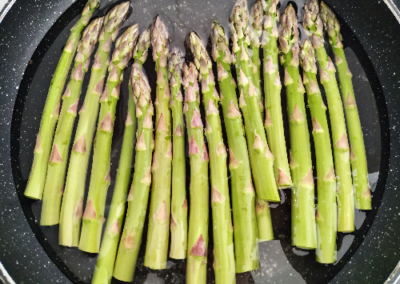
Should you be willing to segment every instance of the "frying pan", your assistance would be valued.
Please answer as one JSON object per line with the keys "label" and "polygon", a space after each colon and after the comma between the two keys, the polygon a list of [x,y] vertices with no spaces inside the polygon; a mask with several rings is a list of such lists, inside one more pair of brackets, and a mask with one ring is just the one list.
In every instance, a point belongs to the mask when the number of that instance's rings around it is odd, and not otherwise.
{"label": "frying pan", "polygon": [[[338,234],[338,261],[333,265],[316,264],[314,252],[295,249],[290,244],[290,191],[281,191],[282,204],[275,204],[271,209],[276,240],[260,244],[260,267],[258,271],[237,275],[237,283],[384,283],[392,272],[388,283],[395,282],[400,273],[394,268],[400,259],[400,187],[399,173],[400,141],[399,137],[400,81],[400,24],[384,1],[340,0],[326,0],[327,4],[334,10],[340,21],[350,67],[354,75],[353,79],[366,143],[369,172],[373,197],[372,211],[356,211],[356,232],[349,234]],[[0,23],[0,249],[0,280],[5,283],[89,283],[97,256],[57,246],[58,227],[39,227],[40,203],[26,199],[23,194],[32,161],[34,142],[51,78],[68,35],[68,31],[77,20],[86,0],[69,1],[45,0],[28,1],[17,0]],[[207,42],[212,20],[216,19],[226,27],[234,0],[217,1],[199,0],[134,0],[132,4],[132,12],[123,27],[139,22],[141,31],[150,25],[154,16],[159,13],[168,26],[172,41],[170,45],[185,48],[184,42],[189,31],[194,30]],[[143,266],[143,245],[133,283],[184,283],[185,261],[169,260],[165,271],[153,271]],[[118,115],[116,122],[112,155],[113,166],[112,178],[114,178],[123,131],[123,115]],[[95,16],[104,15],[117,1],[103,0]],[[144,66],[151,84],[155,84],[154,64],[150,58]],[[301,18],[304,0],[292,2]],[[211,259],[209,259],[208,284],[213,282]],[[117,113],[124,113],[124,104],[120,102]],[[289,1],[281,1],[281,10]],[[125,90],[120,101],[124,101],[127,94]],[[109,191],[110,198],[112,191],[112,184]]]}

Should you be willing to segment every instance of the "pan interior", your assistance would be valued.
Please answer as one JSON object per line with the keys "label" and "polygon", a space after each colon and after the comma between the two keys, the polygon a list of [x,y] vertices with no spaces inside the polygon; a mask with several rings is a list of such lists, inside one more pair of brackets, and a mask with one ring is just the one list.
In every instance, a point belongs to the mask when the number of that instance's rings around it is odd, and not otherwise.
{"label": "pan interior", "polygon": [[[364,136],[373,201],[371,211],[356,211],[356,232],[349,234],[337,233],[338,261],[333,265],[324,265],[316,263],[314,251],[301,250],[290,246],[290,190],[281,191],[281,204],[271,204],[275,240],[260,244],[260,269],[251,273],[239,274],[240,283],[326,283],[333,279],[336,275],[351,258],[365,238],[379,208],[385,184],[386,174],[389,164],[382,149],[389,149],[389,140],[382,134],[387,127],[385,102],[374,94],[380,93],[379,81],[365,50],[345,22],[340,19],[346,54],[353,76],[353,80]],[[48,255],[73,283],[90,283],[96,260],[96,255],[91,255],[74,248],[66,248],[58,245],[58,226],[46,227],[39,227],[41,202],[34,202],[25,198],[23,194],[28,177],[33,157],[33,150],[43,108],[52,76],[71,28],[79,17],[79,12],[71,7],[60,18],[60,22],[51,28],[37,48],[28,65],[20,87],[13,115],[11,141],[16,150],[12,152],[12,167],[15,184],[26,217],[35,235]],[[134,1],[132,12],[123,27],[139,22],[141,31],[151,24],[153,16],[159,14],[167,23],[171,37],[171,44],[185,49],[184,41],[189,31],[194,30],[207,42],[212,20],[217,19],[229,31],[228,19],[234,0],[220,2],[204,5],[200,1],[190,0],[177,4],[172,0],[165,0],[156,4],[146,0]],[[186,262],[169,259],[166,271],[153,271],[143,266],[144,246],[143,242],[138,261],[134,283],[174,283],[184,283]],[[110,205],[122,141],[127,97],[127,80],[125,80],[117,110],[112,155],[111,185],[108,192],[106,213]],[[144,67],[154,91],[156,78],[152,60],[150,56]],[[102,1],[98,15],[104,15],[109,8],[109,1]],[[297,7],[299,19],[302,19],[303,0],[292,2]],[[212,249],[209,250],[209,284],[212,280]],[[88,82],[89,76],[86,76],[81,97],[81,104]],[[281,13],[288,1],[281,1]],[[282,95],[284,110],[286,107],[284,89]],[[210,248],[212,247],[212,231],[210,227]],[[79,1],[72,6],[80,4],[86,1]],[[330,51],[327,39],[326,47]],[[130,74],[128,69],[125,75]],[[285,111],[284,118],[288,117]]]}

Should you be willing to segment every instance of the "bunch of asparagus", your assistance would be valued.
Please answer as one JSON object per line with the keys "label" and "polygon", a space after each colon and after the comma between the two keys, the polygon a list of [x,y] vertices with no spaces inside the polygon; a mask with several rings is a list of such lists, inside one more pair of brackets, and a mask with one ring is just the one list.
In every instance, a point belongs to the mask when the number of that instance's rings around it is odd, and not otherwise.
{"label": "bunch of asparagus", "polygon": [[[346,61],[338,19],[326,4],[311,0],[306,2],[303,25],[310,37],[300,47],[297,17],[294,8],[289,4],[280,18],[277,0],[256,1],[249,13],[246,0],[238,0],[233,8],[230,20],[233,46],[231,52],[224,28],[214,21],[211,28],[212,57],[216,64],[220,94],[218,94],[211,59],[202,41],[194,31],[190,33],[190,46],[194,61],[185,63],[183,52],[176,48],[169,49],[168,29],[158,15],[151,28],[143,31],[136,44],[139,33],[138,24],[131,26],[117,39],[120,27],[126,17],[129,6],[128,1],[116,6],[105,16],[89,22],[94,11],[99,5],[98,0],[90,0],[85,7],[81,18],[73,28],[55,73],[46,103],[35,148],[33,165],[25,193],[28,198],[41,199],[44,188],[41,225],[48,226],[60,223],[60,244],[99,254],[92,283],[110,283],[113,276],[122,281],[132,281],[143,235],[148,202],[150,197],[149,220],[144,265],[154,269],[166,269],[170,233],[171,237],[169,256],[176,259],[187,259],[187,283],[206,283],[207,269],[209,209],[211,204],[215,283],[235,283],[235,274],[258,269],[258,242],[274,239],[269,202],[280,202],[279,189],[292,187],[292,244],[303,249],[316,249],[317,262],[330,264],[336,261],[336,232],[354,232],[354,207],[353,184],[355,188],[355,208],[371,210],[371,195],[368,183],[366,157],[361,126],[351,80],[352,76]],[[134,62],[131,70],[123,141],[114,191],[104,235],[101,243],[107,191],[111,182],[110,165],[114,123],[124,71],[133,56]],[[70,155],[65,191],[63,186],[66,173],[71,138],[84,76],[98,39],[99,43]],[[290,135],[290,151],[288,156],[284,131],[279,64],[284,74]],[[154,111],[150,85],[142,65],[146,61],[150,44],[157,75]],[[314,202],[314,177],[304,92],[310,110],[316,161],[317,191],[317,207]],[[86,176],[97,118],[98,122],[90,183],[86,205],[83,211]],[[339,74],[340,90],[335,75],[336,70],[324,47],[323,28],[327,31]],[[189,207],[186,192],[185,133],[187,133],[190,164]],[[74,54],[75,61],[59,114],[59,101]],[[319,82],[324,86],[328,107],[324,103],[319,86],[317,64],[319,68]],[[128,194],[134,146],[135,154],[133,180]],[[235,65],[239,97],[231,69]],[[226,130],[228,150],[223,139],[223,126]],[[231,174],[231,192],[229,188],[227,164]],[[325,112],[329,107],[330,130]],[[261,65],[265,85],[261,88]],[[233,223],[231,218],[230,198],[232,198]],[[260,61],[260,46],[262,50],[264,62]],[[111,57],[112,42],[117,41]],[[152,128],[155,113],[155,136]]]}
{"label": "bunch of asparagus", "polygon": [[[248,154],[241,113],[239,109],[238,100],[236,96],[236,85],[231,73],[231,69],[230,65],[233,57],[229,49],[229,45],[223,27],[214,21],[211,34],[212,40],[213,59],[218,64],[218,79],[221,95],[221,102],[228,141],[229,149],[229,167],[231,174],[231,188],[234,228],[236,267],[236,272],[240,273],[257,269],[259,266],[258,260],[257,229],[255,210],[255,194],[252,184],[250,165]],[[264,226],[260,224],[260,233]]]}
{"label": "bunch of asparagus", "polygon": [[227,173],[227,165],[226,161],[227,155],[226,148],[223,141],[222,134],[222,126],[218,109],[220,97],[215,87],[215,81],[212,69],[212,62],[200,38],[193,32],[190,35],[191,50],[195,59],[195,64],[199,72],[198,80],[201,82],[201,90],[203,97],[203,106],[206,117],[206,126],[205,131],[208,144],[208,151],[210,155],[211,185],[211,198],[214,244],[214,270],[217,283],[231,283],[235,282],[235,270],[233,240],[233,234]]}
{"label": "bunch of asparagus", "polygon": [[[142,65],[147,59],[148,49],[150,45],[150,30],[146,29],[140,36],[137,44],[134,49],[133,56],[135,64],[132,68],[133,82],[132,77],[129,81],[129,94],[122,147],[114,191],[108,215],[108,219],[100,249],[93,278],[92,283],[102,283],[106,279],[110,282],[113,274],[114,266],[125,213],[126,205],[126,198],[129,186],[132,163],[136,125],[136,106],[141,95],[136,91],[136,96],[133,91],[133,85],[137,84],[137,76],[142,75],[141,78],[145,79],[144,75],[135,69],[140,69]],[[147,94],[146,89],[142,92]]]}
{"label": "bunch of asparagus", "polygon": [[331,60],[327,54],[323,42],[323,24],[321,19],[318,14],[319,9],[318,2],[309,0],[305,5],[304,26],[312,35],[312,42],[317,56],[320,69],[320,81],[324,87],[328,103],[331,125],[335,125],[332,129],[333,152],[337,177],[339,181],[337,193],[338,197],[339,227],[339,231],[344,232],[350,232],[354,231],[354,208],[353,187],[351,177],[349,144],[348,143],[345,119],[343,111],[343,107],[338,86],[336,81],[335,68]]}
{"label": "bunch of asparagus", "polygon": [[290,165],[293,179],[292,196],[292,245],[306,249],[316,249],[316,232],[314,194],[314,185],[309,136],[303,95],[305,91],[300,74],[299,65],[299,36],[297,22],[297,17],[293,7],[289,5],[282,16],[279,37],[280,49],[282,54],[281,59],[281,63],[284,67],[284,84],[286,88],[287,100],[287,111],[290,127],[291,146],[290,155]]}
{"label": "bunch of asparagus", "polygon": [[100,101],[101,106],[99,111],[98,124],[95,143],[90,183],[85,210],[83,215],[82,228],[79,246],[81,250],[92,253],[97,253],[99,250],[105,207],[107,192],[110,182],[110,158],[114,124],[116,113],[116,108],[119,98],[121,85],[123,78],[122,73],[132,56],[133,49],[136,43],[138,35],[138,25],[136,24],[127,29],[116,41],[116,47],[113,53],[109,68],[109,73],[106,86]]}
{"label": "bunch of asparagus", "polygon": [[[104,26],[99,37],[99,45],[95,57],[95,61],[92,67],[91,77],[83,105],[79,112],[80,116],[72,148],[68,169],[65,188],[60,215],[59,240],[60,245],[71,247],[76,247],[79,243],[80,227],[83,210],[83,200],[88,166],[91,150],[96,121],[98,116],[100,96],[102,96],[105,77],[109,64],[109,56],[111,51],[112,43],[117,37],[119,29],[127,14],[129,7],[129,2],[125,2],[113,8],[104,18]],[[114,72],[113,77],[109,76],[112,80],[119,81],[120,77]],[[103,220],[98,208],[96,216],[97,220]],[[88,208],[93,208],[93,203]]]}
{"label": "bunch of asparagus", "polygon": [[336,261],[336,203],[335,199],[336,195],[336,188],[335,175],[328,124],[326,116],[326,106],[324,105],[317,81],[317,71],[315,53],[310,41],[306,40],[303,45],[301,51],[301,64],[303,68],[303,81],[306,87],[309,105],[311,113],[315,151],[316,159],[318,199],[318,204],[316,213],[317,233],[318,237],[316,250],[317,260],[323,263],[332,263]]}
{"label": "bunch of asparagus", "polygon": [[[353,174],[353,181],[356,196],[355,201],[355,205],[357,209],[367,210],[371,210],[371,194],[368,179],[368,170],[363,135],[352,83],[352,74],[348,66],[342,43],[342,37],[340,33],[340,25],[335,15],[325,3],[321,1],[321,18],[328,35],[330,44],[334,53],[335,64],[338,70],[342,98],[344,105],[350,141],[350,157]],[[339,209],[339,216],[342,214],[342,220],[348,218],[347,214],[352,214],[345,211],[341,214]],[[343,206],[346,206],[345,199],[337,202],[342,202]],[[344,230],[338,229],[345,232],[348,226],[344,226]],[[339,228],[341,227],[339,222]]]}
{"label": "bunch of asparagus", "polygon": [[[32,199],[42,199],[42,195],[45,184],[47,169],[55,127],[59,116],[60,102],[60,98],[63,91],[69,70],[83,30],[90,20],[94,11],[99,7],[99,0],[89,0],[86,5],[78,22],[73,27],[62,54],[53,77],[43,112],[39,131],[36,139],[36,143],[34,151],[34,158],[28,182],[25,190],[24,195]],[[91,44],[91,34],[97,32],[88,30],[85,34],[86,38],[86,44]],[[62,159],[61,154],[55,152],[57,160]],[[85,59],[81,55],[78,60],[84,63]],[[86,55],[90,55],[89,49],[86,49]],[[62,191],[62,186],[57,190]],[[63,162],[58,160],[58,163]],[[83,74],[83,65],[82,72]]]}
{"label": "bunch of asparagus", "polygon": [[52,151],[49,159],[46,180],[44,189],[41,219],[41,226],[49,226],[58,224],[60,214],[61,200],[63,193],[63,186],[65,177],[68,158],[68,152],[70,144],[73,127],[77,113],[78,106],[84,77],[89,67],[91,54],[94,50],[104,19],[102,17],[93,21],[84,31],[78,47],[78,51],[75,57],[75,65],[72,71],[70,80],[66,88],[66,90],[62,98],[63,102],[60,114],[59,122],[55,133]]}

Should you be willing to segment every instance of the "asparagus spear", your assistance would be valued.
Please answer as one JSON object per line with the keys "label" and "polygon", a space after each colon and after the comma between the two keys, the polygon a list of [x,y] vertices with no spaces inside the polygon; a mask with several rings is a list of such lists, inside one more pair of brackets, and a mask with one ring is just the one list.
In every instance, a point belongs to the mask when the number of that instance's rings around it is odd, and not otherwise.
{"label": "asparagus spear", "polygon": [[218,66],[218,78],[221,95],[221,102],[224,118],[224,122],[228,140],[230,160],[229,167],[231,174],[232,200],[234,227],[235,253],[236,272],[240,273],[257,269],[259,268],[258,256],[257,227],[255,209],[255,193],[252,183],[250,165],[241,114],[238,107],[238,101],[236,95],[236,85],[232,77],[230,66],[232,60],[232,56],[229,50],[229,43],[222,26],[218,22],[213,22],[211,37],[212,38],[213,58]]}
{"label": "asparagus spear", "polygon": [[250,38],[251,58],[249,62],[251,66],[252,75],[251,79],[258,92],[258,105],[261,113],[261,117],[264,117],[264,104],[261,91],[261,84],[260,71],[261,63],[259,54],[260,46],[260,38],[262,34],[263,10],[263,6],[261,0],[256,0],[256,1],[251,8],[250,13],[249,19],[250,25],[249,34]]}
{"label": "asparagus spear", "polygon": [[69,163],[65,189],[60,216],[60,230],[59,239],[60,245],[67,246],[78,246],[81,217],[82,217],[83,199],[87,172],[87,168],[91,150],[93,136],[98,113],[100,96],[103,90],[104,77],[107,71],[110,51],[112,43],[116,38],[120,26],[125,18],[129,8],[129,2],[125,2],[115,7],[108,13],[104,19],[104,27],[99,37],[99,46],[95,56],[95,62],[92,68],[91,76],[85,99],[84,104],[80,111],[80,116]]}
{"label": "asparagus spear", "polygon": [[171,101],[170,105],[172,113],[173,129],[173,150],[172,173],[172,190],[171,213],[171,238],[170,257],[176,259],[185,259],[187,251],[187,206],[181,206],[187,204],[186,193],[186,173],[184,123],[183,119],[183,96],[181,90],[181,81],[183,62],[184,61],[183,54],[179,49],[173,47],[168,57],[168,75],[170,83],[171,97]]}
{"label": "asparagus spear", "polygon": [[[342,98],[344,105],[350,142],[351,150],[350,158],[353,172],[353,181],[355,188],[356,199],[355,200],[355,205],[357,209],[367,210],[371,210],[371,194],[368,181],[368,172],[366,155],[365,150],[363,134],[355,98],[352,82],[352,75],[348,66],[343,48],[342,39],[340,32],[340,25],[334,14],[324,2],[321,2],[321,16],[329,37],[329,41],[335,56],[335,61],[338,71]],[[341,212],[339,207],[339,231],[347,231],[347,228],[352,228],[351,226],[344,223],[345,215],[347,220],[354,215],[347,216],[345,212]],[[343,206],[346,201],[342,198],[340,201]]]}
{"label": "asparagus spear", "polygon": [[84,30],[82,38],[79,44],[71,77],[63,97],[63,102],[58,125],[56,130],[47,171],[47,175],[44,189],[41,219],[41,226],[48,226],[59,224],[59,216],[66,169],[68,158],[68,154],[71,136],[75,120],[83,81],[85,74],[88,70],[90,62],[90,57],[94,49],[97,42],[98,36],[103,24],[103,19],[102,17],[95,20]]}
{"label": "asparagus spear", "polygon": [[116,41],[116,45],[109,68],[110,72],[107,79],[107,84],[103,94],[100,100],[101,105],[99,115],[98,126],[96,134],[93,157],[93,161],[88,196],[83,218],[81,236],[78,249],[95,254],[99,251],[102,229],[104,220],[104,215],[107,192],[110,184],[110,160],[113,131],[117,103],[119,99],[120,88],[123,78],[123,72],[132,56],[133,49],[136,43],[138,35],[138,23],[127,29]]}
{"label": "asparagus spear", "polygon": [[[151,169],[153,146],[153,129],[152,116],[154,111],[151,101],[150,94],[151,90],[146,76],[141,69],[139,64],[135,63],[132,68],[132,72],[131,76],[133,92],[136,102],[136,116],[138,119],[138,124],[136,148],[136,157],[133,180],[128,198],[128,209],[123,231],[116,258],[113,276],[122,281],[128,282],[132,281],[142,238],[144,223],[146,215],[151,179]],[[153,167],[157,161],[154,159]]]}
{"label": "asparagus spear", "polygon": [[[133,94],[132,87],[132,80],[129,80],[129,93],[127,113],[125,124],[124,134],[119,164],[113,196],[109,212],[104,236],[101,245],[100,250],[93,277],[92,284],[101,284],[106,280],[110,284],[113,273],[115,261],[123,223],[125,215],[126,202],[126,198],[129,186],[133,155],[134,143],[133,144],[136,125],[136,98]],[[140,36],[134,50],[133,57],[139,69],[146,60],[150,43],[150,30],[146,29]]]}
{"label": "asparagus spear", "polygon": [[239,103],[241,109],[244,117],[247,142],[249,146],[250,158],[255,186],[258,198],[273,201],[280,201],[279,195],[274,175],[273,162],[274,158],[269,149],[267,142],[260,111],[258,106],[257,91],[250,78],[252,73],[249,62],[248,47],[250,40],[246,35],[248,30],[248,19],[247,2],[244,0],[238,0],[234,6],[230,20],[232,33],[233,47],[233,52],[235,56],[239,88],[241,93]]}
{"label": "asparagus spear", "polygon": [[[79,39],[83,30],[90,20],[94,11],[99,7],[99,0],[89,0],[86,5],[78,22],[73,27],[62,54],[53,77],[43,112],[40,126],[36,141],[34,152],[34,158],[28,182],[24,194],[28,198],[41,200],[45,184],[47,168],[50,155],[55,126],[57,122],[59,114],[60,99],[74,55],[78,45]],[[57,189],[61,192],[61,187]]]}
{"label": "asparagus spear", "polygon": [[[292,173],[293,184],[292,191],[292,245],[306,249],[316,249],[316,232],[314,194],[314,185],[310,146],[309,136],[304,101],[304,87],[299,72],[299,52],[297,19],[295,10],[292,5],[286,7],[284,14],[281,18],[280,37],[279,35],[280,48],[282,55],[281,62],[285,70],[284,84],[286,88],[289,120],[290,124],[291,150],[291,160],[290,165]],[[276,84],[281,85],[278,79]]]}
{"label": "asparagus spear", "polygon": [[305,8],[304,24],[304,28],[312,34],[312,42],[317,55],[318,62],[320,67],[320,80],[324,87],[326,94],[329,110],[330,121],[332,126],[332,134],[333,148],[335,167],[338,179],[338,189],[337,194],[339,217],[339,231],[344,232],[350,232],[354,231],[354,201],[352,181],[351,177],[350,158],[350,152],[347,135],[342,103],[338,86],[336,80],[334,66],[327,54],[323,42],[323,24],[321,19],[318,14],[319,8],[317,1],[307,1]]}
{"label": "asparagus spear", "polygon": [[169,229],[171,190],[172,140],[171,139],[171,115],[169,107],[170,93],[168,84],[167,71],[168,41],[168,32],[166,26],[158,16],[152,26],[152,33],[153,59],[156,64],[157,78],[156,99],[155,103],[156,109],[156,121],[157,125],[156,130],[154,158],[156,162],[153,168],[153,175],[148,230],[144,265],[153,269],[165,269],[167,260],[169,237]]}
{"label": "asparagus spear", "polygon": [[330,136],[326,114],[326,108],[323,102],[316,75],[317,71],[315,53],[310,41],[306,40],[303,45],[301,51],[301,63],[304,71],[303,80],[306,87],[309,106],[313,123],[313,133],[316,157],[318,200],[318,204],[316,213],[317,231],[317,246],[316,253],[317,261],[321,263],[332,263],[336,261],[336,241],[337,223],[336,200],[336,183],[331,145]]}
{"label": "asparagus spear", "polygon": [[190,63],[190,68],[184,63],[182,84],[185,89],[185,100],[184,109],[188,134],[189,144],[190,170],[190,199],[192,200],[190,208],[189,217],[188,245],[186,279],[186,283],[195,284],[206,284],[207,268],[208,229],[209,215],[209,202],[208,167],[209,159],[203,135],[203,124],[201,119],[199,106],[200,102],[199,95],[199,87],[197,81],[198,73],[193,63]]}
{"label": "asparagus spear", "polygon": [[265,19],[263,37],[262,43],[264,60],[264,80],[265,102],[265,127],[267,134],[268,142],[275,159],[274,164],[275,176],[279,188],[289,188],[292,184],[288,160],[282,115],[281,96],[281,84],[274,84],[280,80],[279,74],[278,51],[277,41],[278,33],[277,23],[279,20],[277,13],[277,0],[269,0],[265,9],[267,14]]}
{"label": "asparagus spear", "polygon": [[216,283],[235,283],[235,267],[233,237],[228,180],[227,175],[227,164],[226,162],[227,154],[222,135],[222,127],[218,107],[220,98],[215,88],[215,82],[213,73],[211,60],[200,38],[194,32],[190,32],[190,46],[195,59],[195,63],[200,75],[198,78],[201,83],[204,111],[206,115],[206,127],[205,131],[207,139],[210,156],[211,170],[211,179],[212,195],[211,199],[213,226],[214,252],[214,267]]}

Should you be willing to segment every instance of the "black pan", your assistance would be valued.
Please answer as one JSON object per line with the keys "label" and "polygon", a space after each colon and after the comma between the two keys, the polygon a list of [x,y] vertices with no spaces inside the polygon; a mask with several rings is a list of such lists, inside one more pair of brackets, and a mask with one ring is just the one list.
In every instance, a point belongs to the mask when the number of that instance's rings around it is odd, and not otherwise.
{"label": "black pan", "polygon": [[[399,170],[400,162],[399,126],[400,116],[400,25],[384,1],[340,0],[327,0],[340,19],[347,54],[352,72],[365,140],[373,199],[373,211],[356,211],[356,232],[349,234],[338,234],[338,262],[333,265],[322,265],[315,262],[315,252],[295,249],[290,244],[290,194],[287,190],[281,193],[282,202],[273,206],[272,210],[275,240],[260,245],[261,268],[257,271],[238,275],[236,283],[384,283],[400,259],[400,199],[397,194],[400,190]],[[39,226],[40,212],[40,203],[26,199],[23,195],[32,160],[33,147],[50,81],[70,28],[77,20],[86,0],[70,1],[44,0],[17,0],[0,24],[0,263],[0,280],[6,283],[48,283],[90,283],[97,256],[58,246],[58,227],[45,228]],[[184,41],[189,31],[194,30],[207,42],[212,20],[216,19],[226,26],[234,0],[217,1],[201,0],[134,0],[132,4],[132,12],[123,27],[139,22],[141,31],[150,25],[154,16],[159,13],[167,24],[172,40],[171,44],[185,48]],[[185,261],[169,260],[165,271],[153,271],[143,266],[143,249],[138,261],[134,283],[184,283]],[[112,178],[114,178],[123,130],[121,124],[125,118],[121,115],[117,117],[112,156],[113,166]],[[103,15],[118,1],[103,0],[96,16]],[[144,66],[153,86],[155,82],[154,65],[150,58]],[[301,18],[303,1],[293,2]],[[212,266],[209,260],[208,283],[213,283]],[[119,103],[118,112],[123,114],[124,103]],[[281,10],[288,3],[281,0]],[[121,102],[127,96],[123,91]],[[111,197],[112,186],[109,191]]]}

